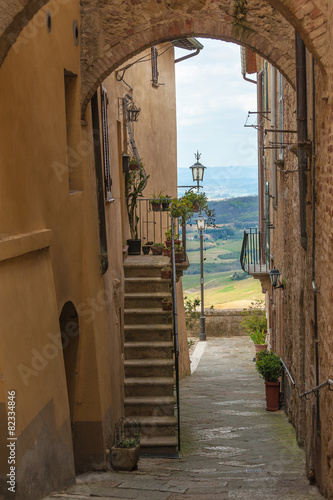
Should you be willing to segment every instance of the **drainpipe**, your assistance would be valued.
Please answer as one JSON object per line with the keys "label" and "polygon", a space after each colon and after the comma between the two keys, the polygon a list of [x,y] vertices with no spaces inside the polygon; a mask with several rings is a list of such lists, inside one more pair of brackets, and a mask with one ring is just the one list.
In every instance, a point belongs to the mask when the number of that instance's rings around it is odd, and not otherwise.
{"label": "drainpipe", "polygon": [[[315,62],[312,58],[312,106],[313,120],[312,143],[312,282],[314,294],[314,319],[315,341],[315,364],[316,386],[319,385],[319,342],[318,319],[317,287],[315,282],[316,274],[315,252],[316,248],[316,189],[316,143],[316,115],[315,92]],[[316,401],[317,419],[317,435],[320,436],[320,395],[318,390]]]}
{"label": "drainpipe", "polygon": [[264,242],[264,232],[265,228],[264,223],[264,175],[263,154],[264,132],[263,109],[263,68],[257,75],[257,101],[258,123],[258,197],[259,219],[259,233],[261,236],[260,251],[262,260],[265,253],[265,249],[263,248]]}
{"label": "drainpipe", "polygon": [[200,51],[203,49],[197,48],[195,52],[196,53],[192,53],[186,56],[184,56],[175,60],[174,62],[177,63],[196,56],[200,53]]}
{"label": "drainpipe", "polygon": [[194,38],[190,38],[186,39],[195,47],[196,47],[196,49],[195,53],[192,53],[186,56],[184,56],[175,60],[174,62],[177,63],[193,57],[197,56],[204,47],[199,41]]}
{"label": "drainpipe", "polygon": [[307,96],[306,73],[306,50],[305,45],[300,35],[296,32],[296,88],[297,110],[298,151],[299,188],[300,208],[301,240],[302,247],[306,250],[307,248],[306,211],[307,181],[307,153],[299,146],[307,142]]}
{"label": "drainpipe", "polygon": [[[277,71],[275,67],[271,66],[271,126],[272,130],[276,130],[276,120],[277,116],[276,109],[276,87]],[[277,155],[277,151],[274,146],[271,150],[271,166],[272,186],[273,208],[277,210],[277,167],[276,163]],[[272,132],[272,142],[275,147],[277,140],[277,134],[274,132]]]}

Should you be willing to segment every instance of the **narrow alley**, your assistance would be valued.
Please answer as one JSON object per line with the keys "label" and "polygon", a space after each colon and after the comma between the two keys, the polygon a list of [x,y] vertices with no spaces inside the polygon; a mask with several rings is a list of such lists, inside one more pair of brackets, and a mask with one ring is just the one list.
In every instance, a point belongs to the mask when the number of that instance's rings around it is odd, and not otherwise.
{"label": "narrow alley", "polygon": [[258,377],[253,360],[253,343],[246,337],[208,339],[206,344],[198,343],[199,348],[205,348],[196,371],[181,382],[181,421],[182,448],[179,459],[140,458],[137,471],[129,473],[97,472],[78,476],[76,485],[63,492],[50,495],[47,499],[84,499],[95,497],[104,499],[171,500],[275,499],[295,500],[318,499],[322,498],[316,486],[310,486],[305,474],[304,452],[297,445],[293,428],[288,422],[283,411],[273,413],[265,411],[264,381]]}

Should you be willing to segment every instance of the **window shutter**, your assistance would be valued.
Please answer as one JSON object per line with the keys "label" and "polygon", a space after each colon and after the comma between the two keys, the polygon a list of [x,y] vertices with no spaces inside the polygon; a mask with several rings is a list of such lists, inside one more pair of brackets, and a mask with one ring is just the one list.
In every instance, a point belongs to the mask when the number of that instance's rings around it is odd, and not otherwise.
{"label": "window shutter", "polygon": [[103,146],[103,150],[104,172],[104,177],[105,197],[108,202],[112,199],[111,194],[111,187],[112,183],[111,176],[110,157],[109,144],[108,121],[108,101],[107,92],[105,88],[101,86],[101,97],[102,119],[102,124]]}

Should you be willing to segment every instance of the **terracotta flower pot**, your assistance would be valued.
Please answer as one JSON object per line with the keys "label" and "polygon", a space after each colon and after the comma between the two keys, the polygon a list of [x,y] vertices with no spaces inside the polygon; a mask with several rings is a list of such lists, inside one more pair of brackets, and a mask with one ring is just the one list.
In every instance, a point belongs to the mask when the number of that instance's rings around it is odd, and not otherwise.
{"label": "terracotta flower pot", "polygon": [[160,211],[161,209],[161,204],[158,202],[151,202],[151,205],[152,211]]}
{"label": "terracotta flower pot", "polygon": [[151,248],[153,255],[162,255],[163,251],[163,247],[156,247],[152,246]]}
{"label": "terracotta flower pot", "polygon": [[120,470],[131,471],[135,469],[139,458],[140,448],[140,443],[134,448],[119,448],[115,446],[111,448],[111,465],[114,470]]}
{"label": "terracotta flower pot", "polygon": [[279,409],[279,403],[280,383],[278,382],[267,382],[266,380],[265,384],[266,400],[266,410],[269,411],[278,411]]}
{"label": "terracotta flower pot", "polygon": [[180,252],[175,252],[175,261],[179,263],[184,261],[184,251],[178,251]]}
{"label": "terracotta flower pot", "polygon": [[257,360],[257,354],[260,352],[267,350],[268,346],[268,344],[254,344],[255,347],[256,357]]}
{"label": "terracotta flower pot", "polygon": [[171,271],[165,271],[161,270],[161,278],[164,279],[170,279],[171,277]]}
{"label": "terracotta flower pot", "polygon": [[169,257],[171,254],[171,248],[164,248],[163,251],[163,255]]}

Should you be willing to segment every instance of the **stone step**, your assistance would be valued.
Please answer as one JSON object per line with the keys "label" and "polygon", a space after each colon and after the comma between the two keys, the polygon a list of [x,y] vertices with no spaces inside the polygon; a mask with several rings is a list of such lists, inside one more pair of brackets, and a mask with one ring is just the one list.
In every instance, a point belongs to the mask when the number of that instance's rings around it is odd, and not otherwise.
{"label": "stone step", "polygon": [[152,308],[157,308],[162,309],[162,300],[165,298],[173,299],[171,294],[169,290],[168,292],[155,292],[145,293],[141,292],[133,293],[125,293],[125,309],[136,309],[145,308],[143,309]]}
{"label": "stone step", "polygon": [[142,438],[152,437],[167,436],[176,436],[177,418],[176,416],[166,416],[158,417],[152,416],[154,417],[142,417],[140,420],[141,426],[141,430]]}
{"label": "stone step", "polygon": [[140,455],[163,455],[178,456],[178,441],[176,436],[151,436],[147,437],[143,436],[140,441]]}
{"label": "stone step", "polygon": [[151,308],[140,309],[124,309],[124,317],[125,325],[142,324],[147,324],[160,325],[158,324],[167,325],[172,325],[172,311],[164,311],[161,309]]}
{"label": "stone step", "polygon": [[160,271],[162,267],[170,265],[170,257],[147,255],[149,256],[131,256],[127,257],[124,263],[124,269],[125,277],[160,277],[161,273]]}
{"label": "stone step", "polygon": [[128,359],[171,359],[173,355],[173,350],[174,346],[172,342],[155,341],[157,342],[150,341],[152,342],[125,342],[124,347],[125,357],[126,361]]}
{"label": "stone step", "polygon": [[175,397],[167,396],[162,397],[127,397],[124,399],[125,415],[127,417],[132,417],[139,420],[143,417],[148,416],[174,416],[174,409],[176,402]]}
{"label": "stone step", "polygon": [[173,396],[174,391],[174,387],[175,381],[173,377],[156,377],[152,378],[142,377],[135,377],[133,378],[125,378],[125,397],[143,397],[162,396],[160,397],[169,396]]}
{"label": "stone step", "polygon": [[135,377],[172,377],[174,370],[174,359],[136,359],[132,360],[124,360],[125,376],[130,378]]}
{"label": "stone step", "polygon": [[170,289],[171,280],[162,279],[159,277],[133,277],[131,278],[125,278],[125,293],[138,293],[145,292],[149,293],[156,292],[169,293]]}
{"label": "stone step", "polygon": [[125,325],[124,328],[125,338],[125,342],[146,342],[155,341],[153,342],[162,341],[166,342],[172,340],[172,332],[173,330],[172,325],[167,324],[167,325],[142,324],[138,325]]}

